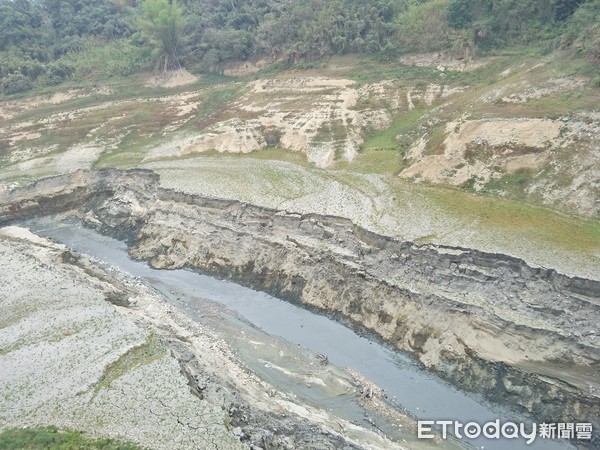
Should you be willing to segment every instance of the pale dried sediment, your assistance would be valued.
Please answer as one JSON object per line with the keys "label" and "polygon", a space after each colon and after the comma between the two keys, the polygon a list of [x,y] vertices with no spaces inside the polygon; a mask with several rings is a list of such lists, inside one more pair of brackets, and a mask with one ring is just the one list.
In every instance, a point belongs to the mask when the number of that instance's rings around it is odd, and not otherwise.
{"label": "pale dried sediment", "polygon": [[598,365],[598,346],[594,328],[600,287],[598,281],[562,275],[550,269],[528,265],[525,261],[501,254],[493,254],[465,248],[415,244],[378,235],[338,217],[294,213],[263,208],[234,201],[202,197],[159,188],[157,175],[145,170],[126,171],[107,170],[46,179],[32,187],[4,192],[0,220],[76,208],[87,223],[135,243],[131,253],[159,268],[190,267],[317,308],[334,313],[368,329],[399,348],[415,353],[421,362],[462,387],[523,408],[545,419],[572,414],[592,422],[597,410],[597,394],[586,388],[598,385],[588,368]]}
{"label": "pale dried sediment", "polygon": [[198,77],[183,68],[179,69],[167,71],[163,74],[152,77],[147,80],[146,85],[154,87],[155,86],[165,87],[169,88],[188,85],[198,81]]}
{"label": "pale dried sediment", "polygon": [[[430,106],[440,99],[461,91],[444,85],[431,84],[423,88],[405,87],[395,81],[389,80],[357,86],[354,81],[341,78],[305,77],[303,78],[261,79],[246,85],[246,93],[223,112],[227,117],[210,125],[204,130],[175,138],[148,150],[145,161],[212,151],[223,153],[247,153],[268,147],[274,133],[279,135],[278,145],[288,150],[306,153],[308,161],[319,167],[329,167],[337,160],[354,161],[364,141],[364,133],[366,129],[383,130],[391,125],[394,114],[401,110],[414,108],[415,103]],[[360,106],[362,101],[370,106]]]}
{"label": "pale dried sediment", "polygon": [[[279,161],[215,157],[203,157],[181,161],[152,162],[143,165],[161,174],[161,186],[190,193],[213,197],[234,199],[266,207],[301,213],[315,213],[349,218],[355,223],[375,232],[412,241],[422,241],[474,248],[489,252],[508,254],[524,259],[534,265],[557,268],[562,273],[597,278],[600,268],[600,247],[586,252],[577,252],[555,247],[553,242],[541,241],[528,232],[513,228],[506,228],[499,231],[485,226],[477,221],[468,221],[439,207],[408,185],[401,191],[395,190],[386,178],[378,175],[323,171]],[[586,196],[587,191],[572,194]]]}
{"label": "pale dried sediment", "polygon": [[541,119],[486,119],[461,122],[449,122],[445,128],[445,137],[442,147],[443,153],[431,155],[425,154],[426,142],[422,138],[409,151],[410,165],[399,174],[405,178],[415,178],[436,183],[446,183],[452,185],[461,185],[476,176],[480,183],[488,182],[494,175],[494,167],[500,167],[511,173],[521,168],[539,168],[547,160],[550,150],[567,144],[558,140],[564,124],[560,121]]}
{"label": "pale dried sediment", "polygon": [[3,101],[0,105],[0,118],[4,120],[10,119],[15,116],[25,111],[46,105],[57,105],[73,99],[88,97],[94,95],[108,95],[112,93],[111,88],[103,87],[88,89],[73,89],[62,92],[58,92],[45,96],[38,96],[25,100]]}
{"label": "pale dried sediment", "polygon": [[129,440],[154,449],[190,448],[218,443],[219,448],[240,448],[239,441],[224,427],[225,414],[219,407],[192,395],[176,360],[158,346],[154,356],[130,366],[125,366],[110,383],[103,384],[103,380],[118,361],[139,346],[146,345],[153,339],[151,333],[120,314],[104,298],[111,289],[108,284],[63,261],[67,252],[65,247],[35,236],[25,230],[14,228],[0,229],[0,259],[5,270],[0,274],[2,316],[0,334],[0,429],[45,425],[84,430],[96,436],[106,436]]}
{"label": "pale dried sediment", "polygon": [[[350,422],[329,411],[304,403],[291,394],[278,391],[250,371],[235,357],[228,344],[166,302],[140,282],[114,270],[109,273],[61,246],[19,227],[0,228],[0,261],[7,270],[0,276],[2,317],[0,323],[0,430],[25,426],[51,425],[85,431],[93,436],[107,436],[131,441],[153,449],[217,448],[222,449],[247,448],[240,439],[252,445],[265,445],[271,448],[343,448],[403,449],[399,445],[377,432]],[[329,373],[328,383],[349,383]],[[310,382],[325,382],[314,376]]]}

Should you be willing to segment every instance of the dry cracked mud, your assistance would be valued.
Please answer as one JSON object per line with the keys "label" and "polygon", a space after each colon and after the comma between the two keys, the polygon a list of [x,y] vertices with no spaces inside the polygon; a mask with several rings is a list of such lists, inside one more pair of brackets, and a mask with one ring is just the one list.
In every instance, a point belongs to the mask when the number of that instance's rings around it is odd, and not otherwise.
{"label": "dry cracked mud", "polygon": [[[65,213],[102,232],[129,241],[131,254],[161,268],[185,267],[250,286],[351,322],[356,329],[369,330],[459,387],[517,407],[536,418],[590,420],[598,429],[599,355],[598,330],[600,255],[597,224],[600,208],[600,121],[597,90],[586,77],[575,77],[548,59],[498,57],[459,61],[438,53],[404,57],[400,67],[381,66],[382,73],[367,72],[354,61],[336,60],[323,69],[291,70],[272,75],[258,73],[268,62],[226,67],[230,81],[206,84],[183,70],[142,90],[135,84],[82,88],[0,103],[0,226],[21,218]],[[186,318],[149,288],[17,227],[0,228],[0,279],[0,428],[42,423],[91,430],[96,435],[121,437],[155,448],[313,447],[416,448],[423,443],[391,441],[371,427],[359,427],[288,397],[248,370],[227,343]],[[141,167],[149,170],[91,170],[100,167]],[[371,386],[356,373],[351,382]]]}
{"label": "dry cracked mud", "polygon": [[553,269],[533,267],[521,259],[466,248],[427,244],[421,245],[376,234],[339,217],[314,214],[300,214],[168,190],[160,187],[157,176],[149,171],[147,170],[82,172],[42,180],[31,186],[3,193],[0,223],[40,215],[70,211],[94,228],[130,242],[132,256],[149,261],[153,267],[170,269],[185,267],[271,293],[278,297],[332,314],[376,335],[399,349],[412,353],[423,365],[463,389],[512,406],[539,419],[568,421],[574,417],[598,425],[598,379],[599,349],[597,331],[600,285],[598,280],[563,275]]}
{"label": "dry cracked mud", "polygon": [[[379,433],[353,424],[333,414],[302,403],[287,393],[279,391],[255,375],[240,362],[226,342],[167,303],[143,283],[113,271],[107,271],[62,245],[37,236],[25,228],[10,226],[0,229],[0,260],[5,268],[0,279],[3,294],[0,298],[3,313],[0,331],[0,393],[1,429],[46,425],[84,430],[93,435],[124,439],[152,449],[305,448],[403,448]],[[336,375],[328,375],[327,383],[337,383]]]}

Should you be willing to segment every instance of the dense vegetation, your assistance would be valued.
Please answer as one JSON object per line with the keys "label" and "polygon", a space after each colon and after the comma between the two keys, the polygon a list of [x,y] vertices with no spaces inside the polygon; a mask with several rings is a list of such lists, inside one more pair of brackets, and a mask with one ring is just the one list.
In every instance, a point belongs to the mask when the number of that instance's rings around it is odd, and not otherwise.
{"label": "dense vegetation", "polygon": [[97,439],[97,440],[85,438],[80,432],[72,431],[59,432],[56,427],[47,427],[45,428],[29,428],[14,430],[8,430],[0,433],[0,450],[15,450],[20,449],[35,450],[39,449],[50,450],[70,450],[74,449],[83,450],[135,450],[140,448],[131,444],[121,443],[111,439]]}
{"label": "dense vegetation", "polygon": [[122,76],[151,68],[170,69],[182,64],[209,71],[220,71],[226,62],[262,58],[292,62],[320,59],[329,55],[348,53],[368,53],[389,60],[402,53],[418,51],[453,51],[460,57],[512,47],[534,46],[548,51],[561,47],[574,49],[596,64],[600,64],[600,0],[258,0],[61,0],[0,0],[0,86],[3,93],[10,94],[27,90],[37,85],[53,85],[71,78]]}

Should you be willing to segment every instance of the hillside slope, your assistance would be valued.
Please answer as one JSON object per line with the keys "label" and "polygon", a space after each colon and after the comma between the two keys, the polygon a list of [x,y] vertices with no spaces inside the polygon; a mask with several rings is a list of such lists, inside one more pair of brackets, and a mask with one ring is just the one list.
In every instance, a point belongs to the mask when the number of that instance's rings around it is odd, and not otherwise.
{"label": "hillside slope", "polygon": [[[146,76],[1,103],[0,157],[2,188],[6,190],[40,177],[90,167],[147,167],[158,171],[169,187],[281,208],[346,216],[375,231],[412,240],[467,246],[524,257],[531,263],[553,267],[568,273],[595,276],[600,254],[599,195],[600,172],[599,117],[600,92],[585,76],[575,75],[581,62],[564,54],[552,54],[543,60],[514,56],[480,58],[469,63],[439,54],[407,57],[393,64],[375,64],[370,58],[338,57],[315,69],[266,70],[241,77],[204,77],[192,84],[170,87],[148,87]],[[574,216],[532,207],[545,206]]]}

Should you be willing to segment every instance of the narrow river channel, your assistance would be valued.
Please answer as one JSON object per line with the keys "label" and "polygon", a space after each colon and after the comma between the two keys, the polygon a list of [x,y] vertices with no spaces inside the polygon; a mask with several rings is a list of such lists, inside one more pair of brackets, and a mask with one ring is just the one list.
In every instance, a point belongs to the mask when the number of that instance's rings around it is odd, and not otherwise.
{"label": "narrow river channel", "polygon": [[[327,355],[331,366],[341,368],[347,367],[359,372],[385,390],[389,401],[416,418],[426,420],[459,420],[464,423],[474,421],[480,424],[497,419],[519,421],[519,417],[502,408],[486,404],[450,386],[435,376],[423,370],[408,357],[379,343],[374,339],[360,335],[334,320],[264,294],[226,281],[219,280],[187,270],[158,270],[150,268],[146,263],[133,260],[129,257],[125,243],[103,236],[76,223],[60,223],[48,217],[28,221],[23,224],[37,234],[51,238],[101,263],[137,278],[159,292],[175,307],[180,308],[196,321],[210,320],[204,312],[208,303],[219,305],[228,325],[219,329],[223,338],[239,353],[239,357],[255,372],[282,390],[292,390],[306,400],[321,407],[336,409],[352,420],[360,420],[364,412],[357,406],[355,396],[327,395],[304,381],[293,384],[286,374],[290,371],[281,360],[268,360],[269,353],[257,355],[255,347],[249,344],[257,340],[251,337],[256,334],[266,334],[287,348]],[[565,443],[538,439],[529,446],[522,440],[492,440],[483,438],[465,441],[477,449],[568,449],[573,447]]]}

